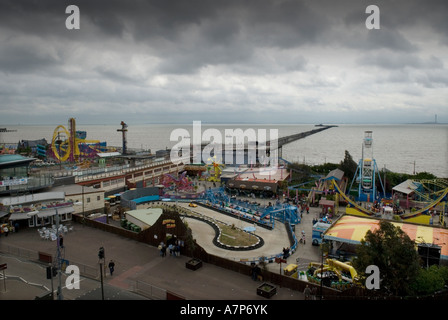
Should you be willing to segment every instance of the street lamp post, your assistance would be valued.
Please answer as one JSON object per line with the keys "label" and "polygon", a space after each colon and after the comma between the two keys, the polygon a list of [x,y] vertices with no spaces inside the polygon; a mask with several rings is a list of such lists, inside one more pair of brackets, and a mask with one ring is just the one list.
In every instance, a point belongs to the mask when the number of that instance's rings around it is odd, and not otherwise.
{"label": "street lamp post", "polygon": [[62,261],[61,252],[60,239],[59,220],[59,216],[57,208],[56,210],[56,232],[57,252],[57,258],[58,278],[58,290],[57,294],[58,300],[63,300],[62,289]]}
{"label": "street lamp post", "polygon": [[326,250],[328,254],[329,249],[328,247],[328,243],[322,241],[321,244],[321,269],[320,286],[320,300],[323,300],[323,275],[324,257],[324,250]]}
{"label": "street lamp post", "polygon": [[103,260],[105,265],[105,252],[103,247],[100,247],[99,250],[98,255],[99,259],[100,271],[101,289],[102,295],[102,300],[104,300],[104,294],[103,277],[103,267],[102,262]]}

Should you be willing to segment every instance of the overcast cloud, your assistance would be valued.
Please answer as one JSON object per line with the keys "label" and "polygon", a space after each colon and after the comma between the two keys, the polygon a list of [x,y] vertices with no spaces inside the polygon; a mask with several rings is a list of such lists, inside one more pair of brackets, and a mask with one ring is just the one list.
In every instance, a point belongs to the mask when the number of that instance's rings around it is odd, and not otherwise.
{"label": "overcast cloud", "polygon": [[[0,0],[0,124],[61,124],[74,116],[79,123],[113,123],[190,122],[196,120],[207,122],[286,123],[313,123],[430,122],[437,113],[439,122],[448,122],[448,0],[413,1],[377,1],[221,0],[76,1],[46,0],[32,1]],[[366,6],[376,4],[381,10],[381,30],[368,30],[365,26]],[[76,4],[80,10],[80,30],[69,30],[65,28],[66,6]]]}

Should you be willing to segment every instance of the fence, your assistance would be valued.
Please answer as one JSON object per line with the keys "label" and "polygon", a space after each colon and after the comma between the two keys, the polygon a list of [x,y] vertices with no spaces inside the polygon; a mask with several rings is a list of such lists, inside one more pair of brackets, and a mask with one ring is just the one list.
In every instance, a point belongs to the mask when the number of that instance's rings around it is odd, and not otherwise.
{"label": "fence", "polygon": [[9,245],[4,244],[0,242],[0,252],[1,252],[19,257],[31,260],[37,260],[39,259],[39,255],[37,251],[21,248]]}
{"label": "fence", "polygon": [[[32,250],[4,244],[0,243],[0,252],[22,258],[32,261],[36,261],[44,263],[51,263],[55,260],[52,254]],[[91,278],[99,278],[99,272],[98,268],[79,263],[74,261],[70,261],[70,264],[73,264],[79,267],[80,273],[83,276]]]}
{"label": "fence", "polygon": [[135,290],[136,292],[149,298],[155,300],[165,300],[166,298],[166,290],[138,280],[136,281]]}

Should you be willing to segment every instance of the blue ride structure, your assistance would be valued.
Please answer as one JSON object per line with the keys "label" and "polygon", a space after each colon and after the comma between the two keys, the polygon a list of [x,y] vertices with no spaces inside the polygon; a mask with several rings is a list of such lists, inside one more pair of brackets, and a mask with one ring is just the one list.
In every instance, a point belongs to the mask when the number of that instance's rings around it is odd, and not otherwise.
{"label": "blue ride structure", "polygon": [[286,203],[281,203],[279,202],[265,206],[260,205],[258,202],[247,199],[240,199],[235,196],[229,196],[222,187],[220,188],[208,189],[204,195],[203,201],[216,208],[249,220],[259,225],[274,227],[276,221],[283,223],[288,223],[293,226],[301,222],[299,210],[296,206]]}
{"label": "blue ride structure", "polygon": [[373,202],[381,198],[377,187],[377,179],[380,182],[382,194],[385,195],[385,190],[376,161],[373,157],[373,142],[372,131],[365,131],[365,132],[362,148],[362,157],[359,161],[356,171],[350,186],[349,191],[352,190],[353,183],[356,181],[358,184],[358,196],[356,201],[369,202]]}

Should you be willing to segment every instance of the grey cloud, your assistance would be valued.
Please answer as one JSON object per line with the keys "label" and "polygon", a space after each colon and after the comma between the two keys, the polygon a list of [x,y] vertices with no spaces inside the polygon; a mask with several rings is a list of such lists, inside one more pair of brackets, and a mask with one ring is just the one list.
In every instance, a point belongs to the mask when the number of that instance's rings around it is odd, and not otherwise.
{"label": "grey cloud", "polygon": [[[355,116],[360,91],[369,94],[371,85],[394,92],[394,101],[405,101],[417,85],[422,101],[434,97],[440,101],[446,94],[446,47],[448,43],[447,2],[437,0],[425,1],[375,1],[381,9],[382,30],[370,31],[365,28],[365,8],[371,2],[354,0],[328,1],[270,0],[135,0],[131,1],[51,0],[30,1],[20,0],[2,0],[0,4],[0,86],[2,120],[14,110],[21,110],[24,117],[38,105],[42,113],[61,104],[65,113],[75,112],[85,118],[95,110],[95,114],[108,110],[109,115],[119,115],[124,109],[127,114],[150,115],[158,119],[175,119],[179,109],[190,118],[216,120],[233,114],[242,119],[244,115],[255,111],[258,120],[287,119],[288,110],[299,110],[302,119],[313,119],[312,114],[336,118],[338,106],[353,107],[351,115]],[[79,5],[81,13],[81,30],[69,31],[65,28],[65,8],[71,4]],[[420,32],[418,39],[411,31],[416,29]],[[431,40],[431,47],[425,46]]]}
{"label": "grey cloud", "polygon": [[417,69],[426,68],[430,69],[443,68],[443,62],[438,58],[434,56],[428,59],[424,59],[416,55],[412,54],[400,54],[389,51],[382,51],[372,54],[368,53],[357,59],[358,64],[368,66],[374,66],[390,70],[394,70],[406,68],[408,67]]}

